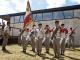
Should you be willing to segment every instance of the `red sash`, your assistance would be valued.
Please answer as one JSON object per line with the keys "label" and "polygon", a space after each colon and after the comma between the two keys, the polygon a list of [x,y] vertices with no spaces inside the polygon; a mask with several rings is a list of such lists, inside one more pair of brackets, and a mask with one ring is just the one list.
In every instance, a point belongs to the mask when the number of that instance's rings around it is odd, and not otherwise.
{"label": "red sash", "polygon": [[62,33],[66,32],[65,31],[65,28],[61,28],[60,31]]}

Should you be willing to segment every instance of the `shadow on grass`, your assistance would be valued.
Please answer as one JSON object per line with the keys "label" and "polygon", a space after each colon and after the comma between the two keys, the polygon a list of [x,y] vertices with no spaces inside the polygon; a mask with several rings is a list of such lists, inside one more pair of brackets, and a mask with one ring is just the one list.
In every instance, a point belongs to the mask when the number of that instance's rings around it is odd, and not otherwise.
{"label": "shadow on grass", "polygon": [[22,54],[28,55],[32,57],[35,57],[35,55],[28,53],[21,52],[24,53]]}
{"label": "shadow on grass", "polygon": [[80,51],[80,49],[74,48],[76,49],[70,48],[66,48],[66,50],[73,51]]}
{"label": "shadow on grass", "polygon": [[54,56],[54,54],[48,53],[48,55]]}
{"label": "shadow on grass", "polygon": [[13,54],[7,50],[2,50],[3,52],[9,54]]}
{"label": "shadow on grass", "polygon": [[25,53],[30,56],[34,57],[36,56],[29,53]]}
{"label": "shadow on grass", "polygon": [[80,51],[80,49],[75,49],[75,51]]}
{"label": "shadow on grass", "polygon": [[69,51],[80,51],[80,49],[69,49]]}
{"label": "shadow on grass", "polygon": [[60,58],[56,58],[54,57],[49,60],[56,60],[56,59],[60,60],[64,60],[64,57],[61,56]]}
{"label": "shadow on grass", "polygon": [[50,58],[45,56],[45,54],[40,54],[42,55],[38,55],[43,59],[41,60],[50,59]]}
{"label": "shadow on grass", "polygon": [[66,56],[64,57],[67,57],[73,60],[80,60],[80,59],[74,57]]}

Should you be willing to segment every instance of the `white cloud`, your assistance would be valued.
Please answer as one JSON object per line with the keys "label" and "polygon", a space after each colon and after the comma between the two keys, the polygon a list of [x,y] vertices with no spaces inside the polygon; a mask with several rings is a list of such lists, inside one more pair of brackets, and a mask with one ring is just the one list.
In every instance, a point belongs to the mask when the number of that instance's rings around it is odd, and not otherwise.
{"label": "white cloud", "polygon": [[50,8],[59,7],[63,6],[66,2],[66,0],[46,0],[47,4],[48,4],[47,8]]}
{"label": "white cloud", "polygon": [[20,12],[23,11],[27,10],[26,9],[27,0],[22,1],[24,0],[11,0],[12,3],[16,5],[15,8],[17,10]]}
{"label": "white cloud", "polygon": [[26,8],[27,0],[0,0],[0,15],[8,14],[12,13],[16,13],[26,11]]}
{"label": "white cloud", "polygon": [[[0,0],[0,15],[5,14],[15,13],[22,12],[26,11],[27,0]],[[32,10],[37,10],[42,8],[43,5],[45,7],[44,10],[46,7],[47,5],[47,9],[48,8],[60,7],[66,5],[66,1],[68,0],[30,0],[30,4],[33,4],[30,6],[34,9]],[[80,0],[70,0],[70,1],[75,3],[80,4]],[[47,3],[48,4],[46,4],[46,3]],[[40,5],[41,5],[41,6],[40,7]]]}
{"label": "white cloud", "polygon": [[0,6],[0,14],[3,15],[1,14],[6,14],[15,13],[15,11],[14,10],[9,8],[5,6]]}
{"label": "white cloud", "polygon": [[9,8],[9,2],[2,0],[0,0],[0,15],[3,14],[8,14],[12,12],[14,13],[15,11],[13,9]]}
{"label": "white cloud", "polygon": [[80,4],[80,0],[70,0],[73,2]]}

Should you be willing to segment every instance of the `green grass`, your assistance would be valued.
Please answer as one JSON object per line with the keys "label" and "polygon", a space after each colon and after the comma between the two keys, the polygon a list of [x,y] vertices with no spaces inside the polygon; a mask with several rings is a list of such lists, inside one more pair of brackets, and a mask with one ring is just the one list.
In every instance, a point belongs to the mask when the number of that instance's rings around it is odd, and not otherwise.
{"label": "green grass", "polygon": [[[45,48],[42,49],[42,55],[41,56],[35,55],[36,54],[31,51],[31,46],[28,46],[27,50],[25,51],[28,53],[25,54],[20,51],[22,51],[22,47],[17,45],[10,45],[6,47],[7,49],[10,53],[4,52],[1,50],[1,45],[0,48],[0,60],[56,60],[52,57],[54,57],[54,54],[53,49],[50,48],[50,54],[46,54],[45,52]],[[65,56],[62,56],[61,60],[80,60],[80,48],[75,48],[77,49],[73,51],[71,50],[66,49]]]}

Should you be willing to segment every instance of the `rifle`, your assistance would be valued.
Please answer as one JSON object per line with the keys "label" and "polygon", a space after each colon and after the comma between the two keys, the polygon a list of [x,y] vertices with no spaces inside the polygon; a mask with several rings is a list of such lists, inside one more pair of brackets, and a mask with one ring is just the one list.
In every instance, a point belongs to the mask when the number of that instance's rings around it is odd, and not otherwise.
{"label": "rifle", "polygon": [[70,36],[72,36],[72,35],[77,28],[78,26],[74,28],[71,33]]}
{"label": "rifle", "polygon": [[25,29],[23,30],[22,30],[19,36],[20,36],[24,33]]}
{"label": "rifle", "polygon": [[59,27],[55,29],[55,32],[54,30],[51,38],[52,40],[54,36],[55,38],[55,35],[57,32],[59,28]]}
{"label": "rifle", "polygon": [[26,25],[21,32],[19,36],[21,36],[24,32],[26,28]]}

